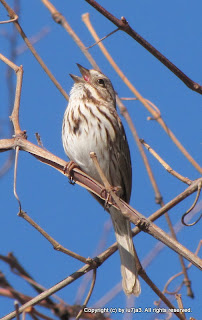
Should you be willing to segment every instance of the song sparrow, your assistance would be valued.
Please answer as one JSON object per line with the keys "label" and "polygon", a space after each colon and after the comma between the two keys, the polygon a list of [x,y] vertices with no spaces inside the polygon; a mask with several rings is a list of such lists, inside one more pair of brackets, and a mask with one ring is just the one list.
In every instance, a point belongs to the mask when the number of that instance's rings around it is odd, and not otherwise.
{"label": "song sparrow", "polygon": [[[132,176],[130,154],[129,148],[123,126],[116,110],[116,101],[115,92],[110,80],[103,74],[95,70],[89,70],[78,64],[82,77],[80,77],[70,74],[75,83],[71,90],[70,95],[69,103],[65,112],[63,121],[62,132],[63,147],[69,159],[74,161],[86,173],[98,182],[102,183],[99,175],[90,157],[90,152],[95,152],[101,167],[110,184],[115,187],[120,186],[117,195],[128,203],[130,199]],[[124,292],[128,295],[132,293],[137,296],[141,293],[140,284],[138,279],[134,256],[134,249],[130,224],[117,209],[110,207],[109,210],[115,231],[121,262],[122,284]],[[100,202],[103,200],[96,198]]]}

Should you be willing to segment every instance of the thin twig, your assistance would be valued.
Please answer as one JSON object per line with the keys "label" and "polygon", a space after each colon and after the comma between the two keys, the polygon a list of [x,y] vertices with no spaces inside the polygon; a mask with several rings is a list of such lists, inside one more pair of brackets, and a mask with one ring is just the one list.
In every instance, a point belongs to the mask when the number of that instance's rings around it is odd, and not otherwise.
{"label": "thin twig", "polygon": [[[177,293],[175,292],[171,292],[167,290],[169,289],[167,289],[169,285],[172,281],[184,273],[182,271],[172,276],[166,283],[164,287],[163,292],[169,294],[173,295]],[[199,255],[198,254],[202,245],[202,240],[200,240],[196,250],[195,253],[195,255]],[[180,290],[183,284],[187,285],[186,284],[185,282],[184,284],[184,280],[176,291]],[[187,269],[188,269],[192,266],[192,262],[191,264],[190,262],[186,268]],[[159,305],[161,300],[157,301],[156,300],[156,305]],[[192,299],[194,297],[193,295]]]}
{"label": "thin twig", "polygon": [[[178,305],[179,309],[184,309],[182,301],[181,294],[177,294],[175,295]],[[186,320],[186,317],[184,312],[182,310],[181,314],[183,315],[184,320]]]}
{"label": "thin twig", "polygon": [[[178,255],[179,260],[182,268],[182,271],[184,275],[184,282],[187,288],[187,294],[188,296],[193,298],[194,296],[191,286],[191,280],[190,282],[189,278],[185,264],[185,262],[182,256],[180,255]],[[170,218],[168,213],[166,211],[165,216],[166,220],[168,225],[171,232],[172,237],[177,241],[177,237],[175,232]],[[162,201],[161,205],[164,206],[164,202]]]}
{"label": "thin twig", "polygon": [[21,95],[22,85],[23,72],[23,68],[21,65],[16,72],[17,76],[16,92],[15,95],[14,107],[11,115],[10,118],[13,124],[14,128],[14,132],[16,136],[20,134],[24,134],[25,133],[21,130],[19,122],[19,112]]}
{"label": "thin twig", "polygon": [[99,43],[100,42],[104,40],[110,36],[112,35],[120,29],[118,28],[114,30],[102,38],[97,42],[96,42],[92,45],[86,48],[87,50],[93,47]]}
{"label": "thin twig", "polygon": [[24,219],[30,224],[39,232],[52,244],[54,249],[58,251],[60,251],[80,261],[84,263],[90,263],[91,259],[88,259],[83,257],[76,253],[71,251],[72,250],[67,249],[62,246],[46,232],[32,219],[23,211],[21,211],[17,214]]}
{"label": "thin twig", "polygon": [[43,3],[47,8],[49,10],[54,21],[62,26],[69,34],[73,39],[78,46],[89,61],[96,70],[100,70],[97,64],[90,53],[87,50],[85,46],[81,41],[77,35],[68,23],[64,16],[57,10],[49,0],[41,0]]}
{"label": "thin twig", "polygon": [[[6,78],[8,97],[8,115],[10,116],[11,113],[13,108],[13,103],[15,95],[16,79],[14,79],[14,73],[11,67],[7,64],[6,69]],[[7,34],[6,38],[9,42],[9,51],[10,61],[12,61],[12,63],[15,63],[17,57],[16,53],[17,39],[18,34],[14,26],[13,27],[11,33]],[[3,165],[0,171],[0,176],[6,173],[11,167],[13,163],[14,157],[14,152],[9,152],[8,155],[7,159]],[[20,8],[19,0],[14,0],[14,5],[16,9],[16,16],[19,12]],[[11,122],[9,120],[8,127],[10,136],[13,135],[13,126]],[[17,15],[16,18],[17,20]],[[17,65],[16,68],[17,70]]]}
{"label": "thin twig", "polygon": [[[63,288],[74,281],[75,280],[79,278],[91,269],[92,267],[86,264],[87,265],[85,265],[77,271],[75,272],[71,275],[66,278],[62,281],[58,283],[49,289],[38,295],[34,298],[29,301],[20,307],[19,308],[19,313],[21,313],[27,309],[28,307],[32,306],[32,307],[39,303],[41,301],[48,297],[59,290]],[[13,318],[16,316],[16,312],[14,311],[7,315],[2,318],[1,320],[8,320]]]}
{"label": "thin twig", "polygon": [[142,139],[140,139],[140,141],[149,152],[154,156],[167,171],[181,181],[189,185],[191,185],[191,184],[193,181],[189,179],[188,178],[183,176],[177,172],[172,169],[151,147]]}
{"label": "thin twig", "polygon": [[[156,119],[161,117],[161,114],[159,109],[154,103],[147,99],[144,100],[147,101],[153,108],[158,114],[159,115],[155,118],[151,117],[147,117],[147,120],[158,120]],[[125,101],[136,101],[139,100],[135,97],[131,98],[124,97],[121,97],[120,100]]]}
{"label": "thin twig", "polygon": [[97,269],[95,269],[97,268],[93,269],[93,276],[91,285],[87,296],[81,309],[76,317],[76,319],[80,319],[83,313],[84,308],[85,308],[89,301],[93,291],[95,285],[96,279],[96,275]]}
{"label": "thin twig", "polygon": [[193,226],[199,222],[199,221],[202,217],[202,212],[200,215],[198,219],[194,222],[190,224],[187,224],[184,219],[185,219],[185,218],[189,213],[192,209],[193,210],[197,203],[199,198],[202,186],[202,182],[199,182],[198,187],[197,194],[193,204],[191,206],[186,212],[187,213],[184,213],[181,219],[182,223],[186,226]]}
{"label": "thin twig", "polygon": [[19,67],[12,62],[0,53],[0,59],[4,62],[11,68],[15,71],[17,76],[17,80],[15,96],[14,107],[11,115],[10,118],[12,122],[14,127],[14,131],[15,135],[18,135],[23,133],[23,132],[20,127],[19,120],[19,114],[20,102],[22,85],[23,69],[23,67],[21,66]]}
{"label": "thin twig", "polygon": [[[5,263],[9,264],[11,269],[13,272],[14,273],[22,278],[26,281],[39,293],[40,293],[46,290],[46,288],[40,285],[35,281],[33,279],[28,272],[24,269],[15,256],[11,253],[9,253],[8,256],[4,256],[0,255],[0,259],[4,261]],[[51,307],[54,306],[54,302],[49,298],[45,300]],[[62,299],[55,295],[54,298],[64,305],[65,305],[65,303]],[[27,299],[28,300],[31,298]]]}
{"label": "thin twig", "polygon": [[[46,26],[42,28],[38,33],[34,35],[29,38],[30,43],[33,45],[37,43],[41,40],[49,33],[50,33],[51,30],[49,26]],[[25,51],[29,49],[28,48],[26,44],[27,43],[24,43],[20,45],[16,48],[15,53],[16,51],[16,55],[20,55],[25,52]]]}
{"label": "thin twig", "polygon": [[[104,223],[103,228],[103,232],[100,238],[100,240],[97,246],[92,255],[92,256],[96,256],[102,252],[106,246],[107,241],[107,237],[112,227],[112,222],[110,218]],[[82,297],[84,296],[86,289],[87,286],[91,279],[90,278],[90,274],[88,274],[84,276],[79,287],[78,287],[76,296],[75,300],[75,304],[81,304]]]}
{"label": "thin twig", "polygon": [[36,132],[35,134],[37,141],[38,145],[43,148],[44,148],[42,140],[39,133]]}
{"label": "thin twig", "polygon": [[127,101],[136,101],[139,100],[135,97],[130,98],[128,97],[121,97],[120,100]]}
{"label": "thin twig", "polygon": [[176,291],[168,291],[168,289],[167,289],[171,282],[184,273],[182,271],[178,273],[171,277],[170,278],[167,282],[164,288],[163,292],[165,292],[167,294],[174,295],[178,293],[181,289],[184,283],[182,280],[181,284],[177,287],[178,288],[174,290]]}
{"label": "thin twig", "polygon": [[14,188],[13,186],[14,190],[13,188],[14,192],[14,195],[18,202],[19,206],[19,210],[21,213],[21,203],[16,190],[17,173],[18,158],[19,152],[19,146],[17,146],[16,149],[15,161],[14,168]]}
{"label": "thin twig", "polygon": [[14,303],[15,308],[16,312],[16,320],[20,320],[19,311],[19,304],[17,300],[15,300]]}

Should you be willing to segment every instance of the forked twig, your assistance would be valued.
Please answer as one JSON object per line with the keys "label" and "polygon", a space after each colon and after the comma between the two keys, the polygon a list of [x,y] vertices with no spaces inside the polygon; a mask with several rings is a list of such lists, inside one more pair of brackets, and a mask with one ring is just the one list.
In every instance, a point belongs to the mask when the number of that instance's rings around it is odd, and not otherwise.
{"label": "forked twig", "polygon": [[81,318],[84,309],[88,303],[88,301],[89,301],[93,291],[95,285],[96,279],[96,274],[97,270],[95,267],[93,270],[93,276],[90,288],[87,296],[81,309],[76,317],[76,320]]}

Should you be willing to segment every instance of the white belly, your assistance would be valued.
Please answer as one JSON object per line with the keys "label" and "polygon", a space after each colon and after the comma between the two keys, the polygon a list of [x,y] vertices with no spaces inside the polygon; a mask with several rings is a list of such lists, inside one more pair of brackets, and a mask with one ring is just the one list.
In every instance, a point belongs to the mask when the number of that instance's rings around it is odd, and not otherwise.
{"label": "white belly", "polygon": [[[105,119],[101,119],[102,126],[95,118],[91,116],[90,112],[86,115],[86,109],[85,114],[88,121],[88,125],[84,119],[80,121],[78,130],[74,132],[73,128],[69,129],[69,123],[64,121],[64,127],[66,128],[66,132],[70,133],[63,135],[63,144],[65,151],[69,158],[78,164],[82,170],[88,174],[93,178],[98,181],[100,181],[100,178],[90,156],[90,152],[95,152],[97,156],[99,164],[109,180],[109,171],[110,151],[110,147],[108,143],[108,136],[107,132],[112,129],[109,122]],[[70,112],[72,111],[67,109],[64,119],[67,117],[71,120]],[[77,116],[76,109],[74,109],[74,114],[75,120]]]}

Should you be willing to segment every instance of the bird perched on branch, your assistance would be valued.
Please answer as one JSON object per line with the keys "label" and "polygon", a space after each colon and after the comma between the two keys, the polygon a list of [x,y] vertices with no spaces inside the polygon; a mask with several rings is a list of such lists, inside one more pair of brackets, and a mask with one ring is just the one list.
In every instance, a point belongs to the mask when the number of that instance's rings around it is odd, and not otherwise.
{"label": "bird perched on branch", "polygon": [[[101,183],[102,181],[90,156],[90,152],[95,152],[100,166],[107,179],[111,186],[115,187],[119,186],[117,195],[125,201],[129,203],[131,192],[132,175],[130,153],[129,148],[124,129],[116,110],[116,97],[114,89],[110,80],[102,73],[93,69],[89,70],[78,64],[82,77],[70,74],[74,81],[74,85],[71,89],[69,103],[65,112],[63,121],[62,132],[63,147],[69,159],[73,161],[86,173],[94,179]],[[140,294],[141,290],[136,268],[134,247],[132,238],[130,222],[125,218],[119,210],[111,206],[108,210],[110,213],[114,228],[121,261],[122,284],[124,292],[128,295],[133,294],[137,296]],[[96,198],[100,202],[103,200]]]}

